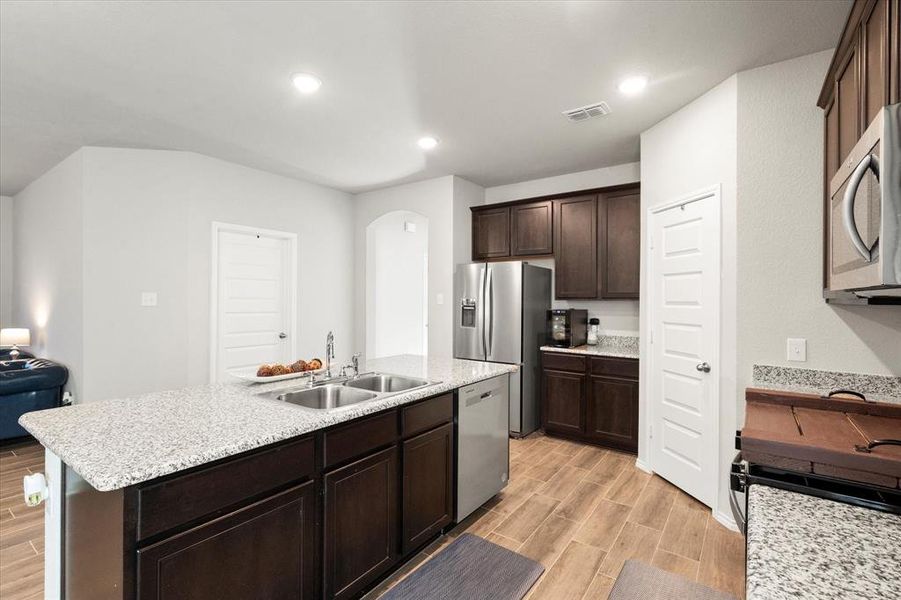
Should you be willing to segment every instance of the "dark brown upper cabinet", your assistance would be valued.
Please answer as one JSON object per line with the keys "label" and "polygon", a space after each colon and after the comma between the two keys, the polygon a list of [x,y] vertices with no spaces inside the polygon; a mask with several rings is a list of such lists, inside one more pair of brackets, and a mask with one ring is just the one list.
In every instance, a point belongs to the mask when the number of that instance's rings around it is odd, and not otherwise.
{"label": "dark brown upper cabinet", "polygon": [[[854,168],[854,164],[849,164],[849,154],[883,106],[901,102],[901,0],[855,0],[837,45],[817,102],[824,111],[824,134],[823,195],[824,220],[830,211],[830,183],[840,170]],[[824,258],[823,275],[824,289],[828,287],[828,266]],[[824,257],[829,255],[828,238],[828,234],[824,238]],[[824,231],[829,231],[828,223],[824,223]]]}
{"label": "dark brown upper cabinet", "polygon": [[561,299],[595,299],[598,293],[597,210],[597,195],[586,195],[554,200],[554,218],[555,297]]}
{"label": "dark brown upper cabinet", "polygon": [[605,299],[639,299],[640,275],[640,191],[635,188],[600,194],[598,200],[598,239],[599,297]]}
{"label": "dark brown upper cabinet", "polygon": [[510,207],[511,215],[511,256],[532,256],[549,255],[553,253],[553,206],[551,201],[538,201]]}
{"label": "dark brown upper cabinet", "polygon": [[510,257],[510,208],[505,206],[500,208],[472,209],[472,256],[474,260]]}

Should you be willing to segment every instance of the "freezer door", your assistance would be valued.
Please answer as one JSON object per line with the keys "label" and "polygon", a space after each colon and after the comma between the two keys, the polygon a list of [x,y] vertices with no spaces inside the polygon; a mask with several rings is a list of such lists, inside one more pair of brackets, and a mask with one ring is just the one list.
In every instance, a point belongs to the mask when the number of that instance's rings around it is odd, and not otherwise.
{"label": "freezer door", "polygon": [[485,307],[486,353],[488,361],[516,364],[522,363],[522,318],[523,262],[518,262],[488,263],[485,287]]}
{"label": "freezer door", "polygon": [[455,276],[454,319],[454,354],[456,358],[476,360],[485,360],[487,339],[484,329],[484,292],[487,273],[485,263],[457,264]]}

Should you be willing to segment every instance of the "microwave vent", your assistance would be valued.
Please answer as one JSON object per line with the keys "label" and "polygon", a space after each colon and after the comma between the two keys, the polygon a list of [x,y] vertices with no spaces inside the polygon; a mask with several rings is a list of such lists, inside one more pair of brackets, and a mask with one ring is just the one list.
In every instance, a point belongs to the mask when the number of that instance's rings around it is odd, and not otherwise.
{"label": "microwave vent", "polygon": [[606,102],[602,101],[597,103],[573,109],[567,110],[562,113],[566,118],[572,122],[580,122],[588,120],[592,118],[609,114],[611,110],[609,106]]}

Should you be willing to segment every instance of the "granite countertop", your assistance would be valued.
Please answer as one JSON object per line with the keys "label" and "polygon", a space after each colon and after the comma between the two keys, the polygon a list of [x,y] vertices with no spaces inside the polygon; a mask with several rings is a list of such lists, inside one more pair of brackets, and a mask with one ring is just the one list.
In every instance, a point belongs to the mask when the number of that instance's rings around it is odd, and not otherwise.
{"label": "granite countertop", "polygon": [[444,358],[404,355],[366,361],[360,372],[377,371],[420,378],[439,383],[404,393],[331,411],[317,411],[258,396],[259,393],[301,386],[303,381],[289,380],[270,384],[220,383],[141,395],[136,397],[83,403],[71,406],[27,413],[19,419],[20,424],[42,444],[99,491],[110,491],[173,473],[457,388],[517,370],[517,366]]}
{"label": "granite countertop", "polygon": [[901,516],[761,485],[751,485],[749,492],[747,554],[747,600],[813,599],[820,600],[885,600],[901,598]]}
{"label": "granite countertop", "polygon": [[569,348],[563,348],[551,346],[541,346],[541,351],[548,351],[564,353],[611,357],[630,358],[639,359],[639,338],[630,336],[624,336],[602,335],[599,340],[599,344],[594,346],[589,345],[585,345]]}
{"label": "granite countertop", "polygon": [[834,390],[845,389],[855,390],[865,394],[868,400],[873,401],[893,403],[901,403],[901,376],[876,375],[816,370],[812,369],[763,365],[753,365],[752,387],[778,391],[825,395]]}

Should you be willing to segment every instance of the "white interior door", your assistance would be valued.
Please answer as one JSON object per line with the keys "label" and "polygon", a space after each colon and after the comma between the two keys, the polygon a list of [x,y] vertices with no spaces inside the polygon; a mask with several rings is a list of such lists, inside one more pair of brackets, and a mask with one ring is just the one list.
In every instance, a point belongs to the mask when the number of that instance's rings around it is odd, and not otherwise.
{"label": "white interior door", "polygon": [[296,242],[293,234],[264,231],[221,225],[214,229],[214,318],[211,346],[213,350],[211,380],[216,381],[228,381],[230,372],[252,373],[263,363],[289,363],[295,359],[295,306],[294,271]]}
{"label": "white interior door", "polygon": [[720,287],[720,211],[718,188],[672,206],[654,210],[651,215],[650,305],[651,353],[649,396],[651,419],[651,458],[654,471],[709,506],[713,505],[717,490],[716,458],[717,450]]}

